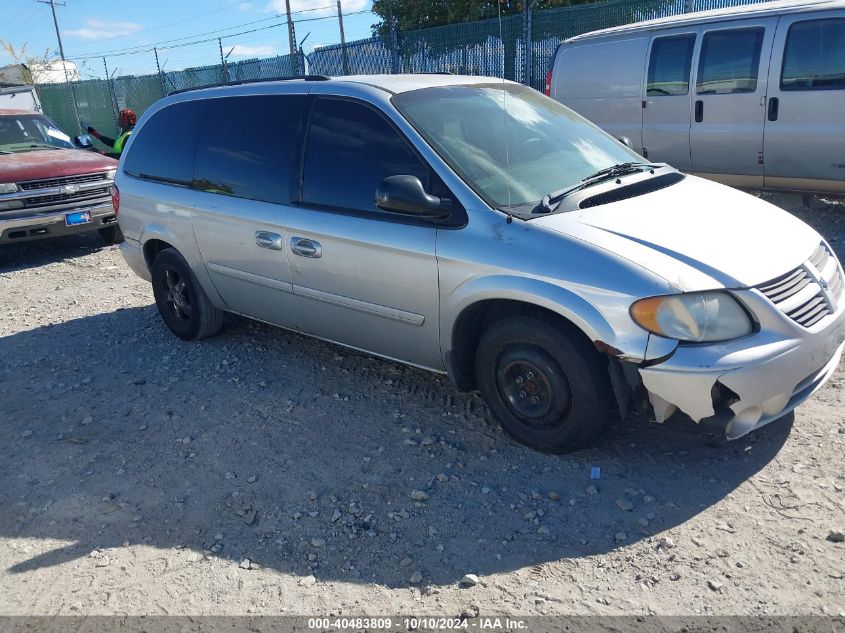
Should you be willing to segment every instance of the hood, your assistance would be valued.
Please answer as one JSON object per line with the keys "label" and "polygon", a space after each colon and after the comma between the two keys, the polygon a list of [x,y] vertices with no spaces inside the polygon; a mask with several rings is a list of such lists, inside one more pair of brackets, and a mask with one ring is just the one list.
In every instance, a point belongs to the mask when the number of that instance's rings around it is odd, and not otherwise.
{"label": "hood", "polygon": [[65,149],[39,150],[9,154],[0,154],[0,182],[17,182],[40,179],[79,175],[108,170],[117,169],[118,161],[89,150]]}
{"label": "hood", "polygon": [[689,175],[681,182],[655,192],[588,209],[551,215],[531,221],[532,225],[539,225],[584,241],[617,254],[663,278],[678,290],[691,291],[724,287],[733,288],[753,286],[775,278],[795,268],[808,259],[822,239],[816,231],[787,212],[755,197],[723,185]]}

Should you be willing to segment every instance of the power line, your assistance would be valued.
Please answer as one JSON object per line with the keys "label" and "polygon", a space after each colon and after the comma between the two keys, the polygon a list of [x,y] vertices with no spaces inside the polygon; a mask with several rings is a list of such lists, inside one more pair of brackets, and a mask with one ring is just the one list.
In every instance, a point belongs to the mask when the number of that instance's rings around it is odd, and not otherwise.
{"label": "power line", "polygon": [[[164,41],[151,46],[147,44],[146,48],[136,47],[129,49],[116,49],[116,52],[106,52],[70,58],[76,60],[94,59],[105,56],[114,57],[152,52],[156,49],[167,50],[215,41],[216,37],[161,46],[170,42],[177,42],[194,37],[218,33],[229,29],[221,29],[191,36]],[[284,26],[284,23],[279,23],[235,33],[226,33],[223,37],[229,38]],[[296,21],[297,23],[328,19],[336,19],[336,16],[322,16],[324,17],[304,18]],[[238,26],[244,26],[282,17],[281,15],[248,23]],[[344,15],[354,15],[368,13],[368,10],[355,11]]]}

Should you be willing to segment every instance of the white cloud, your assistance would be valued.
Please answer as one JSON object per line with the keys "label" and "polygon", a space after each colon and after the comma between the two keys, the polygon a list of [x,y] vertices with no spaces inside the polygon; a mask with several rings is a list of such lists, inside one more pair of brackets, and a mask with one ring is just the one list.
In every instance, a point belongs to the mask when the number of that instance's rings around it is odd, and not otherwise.
{"label": "white cloud", "polygon": [[269,45],[248,45],[236,44],[231,47],[232,51],[229,57],[263,57],[272,56],[277,54],[275,46]]}
{"label": "white cloud", "polygon": [[118,37],[122,37],[134,34],[142,29],[141,25],[133,22],[125,21],[109,21],[94,19],[90,19],[86,21],[86,26],[79,29],[64,31],[68,35],[78,37],[82,39],[93,40]]}
{"label": "white cloud", "polygon": [[[328,16],[337,14],[336,3],[329,0],[290,0],[291,11],[295,20],[299,18]],[[366,9],[369,5],[369,0],[342,0],[342,5],[343,13],[345,14]],[[286,12],[286,7],[285,0],[271,0],[265,8],[269,11],[273,11],[284,16]]]}
{"label": "white cloud", "polygon": [[237,9],[243,11],[247,11],[251,10],[253,6],[251,2],[242,2],[236,6]]}

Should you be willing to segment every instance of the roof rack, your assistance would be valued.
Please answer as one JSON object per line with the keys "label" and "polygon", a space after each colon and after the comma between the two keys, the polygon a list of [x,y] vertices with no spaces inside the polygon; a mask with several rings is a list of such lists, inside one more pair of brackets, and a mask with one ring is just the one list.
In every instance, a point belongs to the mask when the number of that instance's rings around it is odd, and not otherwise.
{"label": "roof rack", "polygon": [[271,78],[265,78],[233,81],[181,89],[170,93],[168,96],[202,89],[241,85],[248,84],[281,81],[301,80],[308,81],[327,81],[331,79],[329,76],[319,75],[300,75],[296,76],[286,76]]}

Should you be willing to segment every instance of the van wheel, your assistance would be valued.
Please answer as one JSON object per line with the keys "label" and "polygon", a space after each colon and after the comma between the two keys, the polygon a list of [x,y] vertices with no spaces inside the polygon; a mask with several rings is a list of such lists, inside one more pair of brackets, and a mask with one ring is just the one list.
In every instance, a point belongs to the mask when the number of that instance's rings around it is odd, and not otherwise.
{"label": "van wheel", "polygon": [[101,240],[107,245],[113,245],[121,243],[125,240],[122,231],[117,223],[114,223],[109,226],[98,230]]}
{"label": "van wheel", "polygon": [[224,311],[213,306],[183,256],[174,248],[168,248],[161,251],[156,255],[151,270],[152,285],[157,307],[162,318],[173,334],[186,341],[202,339],[218,332],[222,325]]}
{"label": "van wheel", "polygon": [[504,430],[518,442],[544,452],[563,453],[586,446],[600,433],[609,418],[611,395],[608,375],[599,355],[586,342],[559,322],[541,315],[525,315],[499,320],[490,325],[482,334],[476,356],[476,376],[481,395]]}

